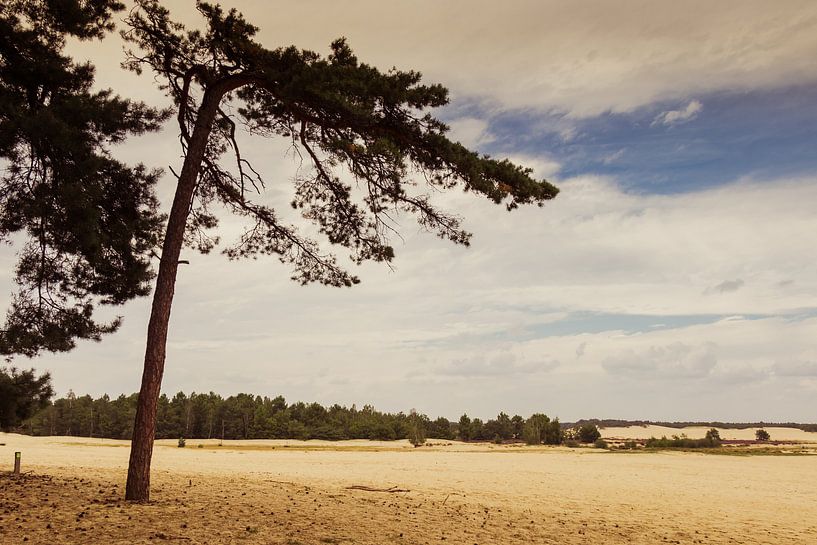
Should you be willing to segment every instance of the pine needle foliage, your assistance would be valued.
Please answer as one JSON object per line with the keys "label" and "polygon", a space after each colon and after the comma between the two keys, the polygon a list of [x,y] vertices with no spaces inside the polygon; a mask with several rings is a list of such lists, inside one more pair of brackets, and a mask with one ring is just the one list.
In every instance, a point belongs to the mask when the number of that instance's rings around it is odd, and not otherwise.
{"label": "pine needle foliage", "polygon": [[[296,178],[292,206],[317,226],[329,243],[347,248],[355,264],[367,260],[390,262],[395,254],[389,238],[398,235],[395,214],[413,213],[422,227],[456,243],[468,244],[471,235],[461,228],[461,218],[436,208],[424,187],[432,191],[460,186],[513,209],[524,203],[541,203],[555,196],[558,190],[548,182],[531,179],[531,170],[476,154],[446,137],[447,127],[425,111],[448,103],[448,92],[442,85],[422,85],[420,72],[393,69],[385,73],[358,60],[344,38],[333,41],[328,57],[293,47],[267,49],[254,40],[257,29],[235,10],[225,11],[217,5],[200,2],[196,6],[206,22],[206,30],[189,30],[171,19],[169,11],[158,2],[142,0],[126,21],[130,29],[122,35],[135,46],[125,65],[138,73],[148,68],[158,75],[162,86],[175,103],[182,145],[187,153],[209,100],[217,101],[216,113],[202,159],[187,229],[187,243],[205,252],[211,250],[219,239],[211,232],[218,222],[212,207],[217,204],[248,219],[248,227],[237,242],[223,251],[232,259],[272,253],[293,267],[293,279],[303,283],[318,282],[335,286],[349,286],[359,281],[314,239],[303,236],[295,226],[284,224],[275,210],[257,201],[267,183],[241,152],[236,134],[240,127],[252,134],[286,139],[305,164]],[[341,177],[341,170],[350,174],[353,184]]]}
{"label": "pine needle foliage", "polygon": [[0,431],[10,431],[40,410],[49,406],[50,398],[54,395],[49,372],[37,376],[33,369],[27,370],[20,370],[14,367],[6,368],[0,367]]}
{"label": "pine needle foliage", "polygon": [[158,129],[166,113],[115,95],[111,90],[93,91],[94,67],[88,63],[76,63],[64,53],[66,38],[97,39],[113,28],[112,14],[125,6],[111,0],[3,0],[0,4],[0,210],[0,241],[20,243],[14,277],[19,289],[13,297],[0,338],[0,354],[33,356],[42,351],[67,351],[74,347],[76,339],[96,339],[117,329],[121,321],[99,322],[93,317],[97,304],[118,305],[149,292],[151,277],[150,256],[160,242],[162,219],[153,190],[159,173],[138,165],[132,168],[111,157],[109,148],[129,136]]}

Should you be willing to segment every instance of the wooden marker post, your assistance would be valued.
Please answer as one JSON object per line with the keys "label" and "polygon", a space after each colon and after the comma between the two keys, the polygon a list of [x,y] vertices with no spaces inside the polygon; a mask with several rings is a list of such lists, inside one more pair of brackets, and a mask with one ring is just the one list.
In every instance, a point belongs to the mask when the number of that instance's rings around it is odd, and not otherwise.
{"label": "wooden marker post", "polygon": [[21,452],[15,452],[14,467],[14,471],[12,472],[16,475],[20,475],[21,465]]}

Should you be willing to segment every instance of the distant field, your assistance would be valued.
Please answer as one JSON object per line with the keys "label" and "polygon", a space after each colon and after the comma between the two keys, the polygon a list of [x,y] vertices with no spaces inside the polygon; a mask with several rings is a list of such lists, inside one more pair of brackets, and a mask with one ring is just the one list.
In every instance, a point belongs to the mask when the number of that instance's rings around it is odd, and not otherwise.
{"label": "distant field", "polygon": [[[0,473],[0,543],[182,543],[205,544],[247,543],[293,545],[334,544],[499,544],[672,543],[817,544],[817,456],[715,456],[678,452],[621,454],[586,448],[578,449],[436,442],[436,446],[413,449],[407,442],[229,441],[219,448],[218,441],[189,440],[186,449],[177,448],[175,441],[160,441],[155,449],[152,505],[131,505],[122,501],[128,442],[60,437],[46,439],[0,433],[0,471],[10,470],[14,450],[23,452],[23,470],[32,472],[17,480]],[[647,430],[648,435],[663,435],[662,430]],[[377,491],[396,487],[400,492]]]}

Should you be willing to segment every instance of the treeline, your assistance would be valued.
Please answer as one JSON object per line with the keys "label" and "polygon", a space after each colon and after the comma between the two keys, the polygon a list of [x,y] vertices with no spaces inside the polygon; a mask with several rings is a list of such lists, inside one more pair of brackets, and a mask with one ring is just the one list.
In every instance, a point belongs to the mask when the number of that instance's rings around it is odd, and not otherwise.
{"label": "treeline", "polygon": [[[442,417],[431,419],[425,414],[380,412],[367,404],[362,408],[299,402],[288,404],[283,397],[262,397],[243,393],[225,398],[212,392],[205,394],[180,392],[171,397],[163,394],[159,399],[156,436],[160,439],[214,439],[321,439],[328,440],[361,439],[387,440],[428,438],[448,440],[509,442],[522,441],[531,444],[593,443],[600,437],[598,427],[657,425],[675,428],[697,426],[735,428],[787,426],[817,432],[817,425],[790,423],[785,424],[701,422],[666,422],[593,419],[564,424],[543,414],[535,414],[527,418],[502,412],[496,418],[485,421],[464,415],[456,422]],[[13,419],[4,423],[3,428],[41,436],[60,435],[120,439],[130,439],[136,410],[137,394],[123,395],[113,399],[106,395],[95,399],[88,395],[77,396],[71,392],[62,398],[49,402],[50,390],[38,397],[37,407],[43,407],[27,420],[14,424]],[[0,413],[16,414],[14,410],[6,410],[0,401]]]}
{"label": "treeline", "polygon": [[[367,404],[362,408],[333,405],[327,408],[317,403],[287,403],[283,397],[262,397],[243,393],[225,398],[212,392],[205,394],[180,392],[171,397],[164,395],[159,398],[156,438],[229,439],[317,439],[332,440],[355,439],[393,440],[410,438],[414,441],[417,435],[435,439],[459,439],[467,441],[525,441],[531,444],[560,444],[566,436],[557,418],[552,420],[544,414],[535,414],[528,418],[500,413],[497,418],[484,421],[464,415],[455,423],[441,417],[432,420],[425,414],[380,412]],[[67,396],[50,402],[20,427],[19,431],[35,435],[61,435],[121,439],[130,439],[137,403],[137,395],[121,395],[113,400],[107,394],[95,399],[88,395],[77,396],[70,392]]]}
{"label": "treeline", "polygon": [[601,427],[616,427],[647,426],[651,425],[679,429],[690,427],[703,427],[727,429],[737,429],[773,427],[782,427],[799,429],[808,432],[817,432],[817,424],[811,423],[777,422],[779,423],[759,422],[746,422],[742,423],[710,421],[706,422],[678,421],[672,422],[641,420],[595,419],[584,419],[568,425],[571,427],[586,424],[591,424]]}

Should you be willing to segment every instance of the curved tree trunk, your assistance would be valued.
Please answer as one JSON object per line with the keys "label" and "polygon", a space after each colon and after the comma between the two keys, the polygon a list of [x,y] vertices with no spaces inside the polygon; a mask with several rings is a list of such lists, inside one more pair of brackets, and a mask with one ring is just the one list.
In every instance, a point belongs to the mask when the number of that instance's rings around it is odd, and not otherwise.
{"label": "curved tree trunk", "polygon": [[157,406],[165,362],[167,334],[180,253],[183,244],[186,224],[201,164],[219,103],[225,91],[213,89],[205,93],[191,138],[177,186],[167,225],[148,327],[144,367],[133,432],[125,496],[127,500],[149,502],[150,468],[156,424]]}

